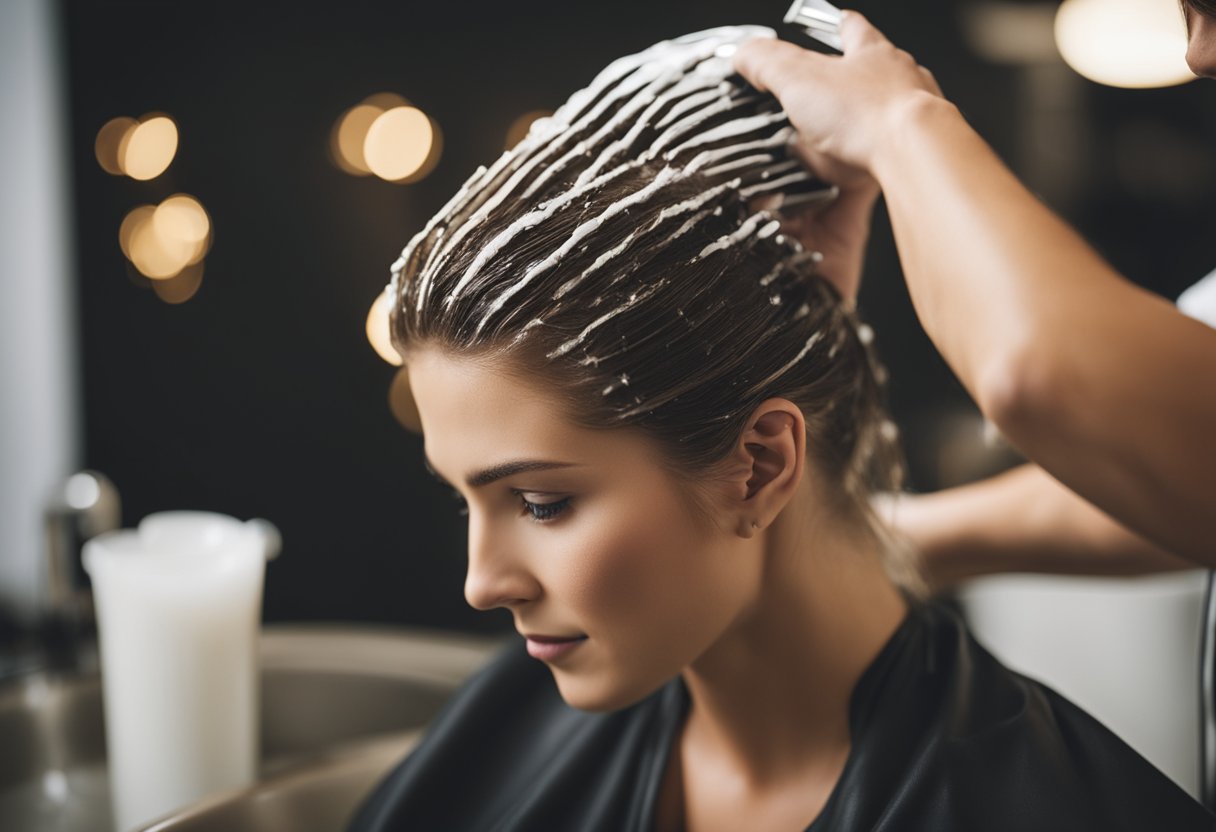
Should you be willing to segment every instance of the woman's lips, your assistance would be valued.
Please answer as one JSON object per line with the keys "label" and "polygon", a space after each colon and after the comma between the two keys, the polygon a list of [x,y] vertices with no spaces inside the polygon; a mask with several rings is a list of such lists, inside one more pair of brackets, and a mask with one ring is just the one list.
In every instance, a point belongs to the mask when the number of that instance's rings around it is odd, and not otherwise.
{"label": "woman's lips", "polygon": [[565,637],[532,635],[526,636],[527,646],[527,651],[532,658],[547,662],[554,661],[567,655],[578,648],[581,644],[587,640],[587,636]]}

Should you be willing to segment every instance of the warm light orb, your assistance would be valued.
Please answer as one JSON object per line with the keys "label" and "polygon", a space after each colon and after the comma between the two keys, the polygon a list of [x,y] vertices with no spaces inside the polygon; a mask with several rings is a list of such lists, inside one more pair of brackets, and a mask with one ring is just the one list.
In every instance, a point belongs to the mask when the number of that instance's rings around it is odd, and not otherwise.
{"label": "warm light orb", "polygon": [[159,281],[175,277],[188,267],[200,262],[207,252],[211,239],[211,224],[206,212],[196,198],[185,194],[178,194],[168,198],[158,206],[140,205],[127,214],[119,228],[119,242],[124,254],[143,276]]}
{"label": "warm light orb", "polygon": [[119,231],[119,242],[121,250],[128,260],[133,260],[131,242],[137,228],[141,227],[144,223],[150,220],[155,211],[156,206],[150,205],[140,205],[128,212],[121,223]]}
{"label": "warm light orb", "polygon": [[156,207],[151,218],[157,237],[166,242],[167,246],[191,250],[186,264],[196,263],[205,255],[210,239],[210,219],[198,200],[188,194],[178,194],[168,198]]}
{"label": "warm light orb", "polygon": [[137,180],[150,180],[164,172],[175,157],[178,144],[178,130],[173,120],[166,116],[147,117],[125,135],[119,143],[118,166],[130,177]]}
{"label": "warm light orb", "polygon": [[387,289],[377,297],[372,305],[366,320],[366,331],[369,341],[376,352],[382,359],[394,366],[401,366],[403,361],[391,343],[389,320],[389,297]]}
{"label": "warm light orb", "polygon": [[365,103],[348,109],[339,120],[331,136],[331,150],[334,159],[344,171],[353,175],[364,176],[370,175],[371,171],[364,157],[363,145],[369,129],[374,121],[383,113],[383,109],[377,106]]}
{"label": "warm light orb", "polygon": [[424,167],[434,164],[437,132],[426,114],[414,107],[404,106],[384,111],[373,123],[369,129],[363,147],[364,156],[371,171],[380,178],[393,182],[415,181],[424,174]]}
{"label": "warm light orb", "polygon": [[526,137],[534,122],[542,118],[553,116],[552,110],[535,110],[523,114],[514,120],[509,127],[506,136],[505,149],[511,149]]}
{"label": "warm light orb", "polygon": [[330,135],[330,155],[339,169],[356,176],[375,175],[390,182],[405,184],[418,181],[427,175],[437,163],[442,149],[442,134],[436,123],[397,93],[382,92],[368,96],[359,104],[344,112],[335,124]]}
{"label": "warm light orb", "polygon": [[128,133],[139,124],[132,118],[123,116],[111,119],[100,128],[95,139],[95,155],[100,166],[109,174],[119,176],[124,174],[120,161],[119,150]]}
{"label": "warm light orb", "polygon": [[130,240],[131,260],[141,274],[154,280],[161,280],[175,276],[188,265],[194,252],[193,247],[183,244],[179,241],[162,238],[156,231],[156,224],[150,220],[138,225],[134,230]]}
{"label": "warm light orb", "polygon": [[381,92],[367,96],[362,103],[368,105],[378,108],[381,112],[400,107],[412,105],[405,97],[393,92]]}
{"label": "warm light orb", "polygon": [[1176,85],[1195,79],[1185,61],[1187,38],[1185,22],[1177,0],[1064,0],[1057,13],[1055,21],[1055,38],[1062,57],[1077,72],[1090,80],[1110,86],[1129,88],[1152,88]]}
{"label": "warm light orb", "polygon": [[203,263],[199,262],[188,266],[179,273],[171,278],[152,281],[152,288],[158,298],[167,303],[173,305],[184,303],[196,295],[201,285],[204,268]]}

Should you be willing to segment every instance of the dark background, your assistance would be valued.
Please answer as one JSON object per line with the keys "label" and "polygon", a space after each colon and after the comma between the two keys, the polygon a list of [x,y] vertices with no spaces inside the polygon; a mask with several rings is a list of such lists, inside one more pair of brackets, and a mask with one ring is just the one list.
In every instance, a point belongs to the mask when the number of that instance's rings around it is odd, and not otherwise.
{"label": "dark background", "polygon": [[[421,440],[396,424],[385,399],[394,371],[370,349],[363,322],[404,243],[476,167],[501,153],[508,124],[525,111],[554,108],[611,60],[662,39],[717,25],[750,22],[779,27],[787,0],[675,2],[347,3],[188,3],[61,0],[69,67],[87,466],[108,474],[122,491],[125,526],[154,511],[191,508],[270,518],[284,532],[284,553],[269,567],[265,599],[266,620],[355,620],[484,631],[505,628],[508,617],[473,613],[463,602],[464,528],[451,496],[422,471]],[[969,48],[962,22],[975,2],[871,2],[856,6],[935,73],[946,92],[1019,174],[1133,280],[1170,297],[1216,266],[1216,171],[1216,82],[1150,91],[1115,90],[1078,79],[1058,67],[1032,70],[989,63]],[[918,326],[904,290],[889,227],[879,211],[861,301],[891,374],[891,407],[905,434],[913,487],[929,491],[1009,463],[1007,455],[981,447],[975,411]],[[400,93],[442,125],[445,153],[429,177],[406,187],[343,173],[328,159],[329,132],[342,111],[381,90]],[[118,226],[129,209],[183,190],[198,197],[211,215],[215,237],[198,296],[180,306],[165,304],[131,275],[117,242]],[[163,110],[176,120],[181,135],[177,157],[165,174],[146,183],[107,175],[93,156],[96,131],[110,118]]]}

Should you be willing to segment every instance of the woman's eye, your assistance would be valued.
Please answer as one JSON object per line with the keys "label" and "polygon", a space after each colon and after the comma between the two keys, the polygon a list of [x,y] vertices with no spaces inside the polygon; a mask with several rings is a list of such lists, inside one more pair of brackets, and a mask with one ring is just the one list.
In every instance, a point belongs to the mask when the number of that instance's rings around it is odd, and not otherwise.
{"label": "woman's eye", "polygon": [[527,500],[520,495],[525,510],[535,522],[547,522],[554,519],[568,508],[572,498],[567,497],[553,503],[538,503]]}
{"label": "woman's eye", "polygon": [[458,511],[459,516],[468,516],[469,512],[468,503],[459,492],[454,489],[453,488],[452,493],[453,498],[457,501],[459,506]]}

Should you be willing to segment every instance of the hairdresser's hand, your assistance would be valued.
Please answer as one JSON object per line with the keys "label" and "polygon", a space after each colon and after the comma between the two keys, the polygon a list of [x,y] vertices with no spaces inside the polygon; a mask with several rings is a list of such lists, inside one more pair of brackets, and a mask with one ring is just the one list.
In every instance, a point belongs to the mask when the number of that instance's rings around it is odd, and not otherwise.
{"label": "hairdresser's hand", "polygon": [[824,258],[818,270],[837,289],[848,304],[855,303],[860,284],[866,245],[869,235],[874,206],[879,190],[876,182],[868,177],[842,189],[839,197],[826,205],[815,205],[783,213],[782,231],[796,238],[807,250],[820,252]]}
{"label": "hairdresser's hand", "polygon": [[757,38],[741,44],[734,58],[735,68],[754,86],[777,96],[798,133],[797,151],[811,170],[848,191],[875,175],[875,162],[886,141],[898,141],[900,120],[927,97],[941,97],[941,92],[933,76],[907,53],[896,48],[858,12],[845,11],[841,26],[843,57],[822,55],[779,40]]}

